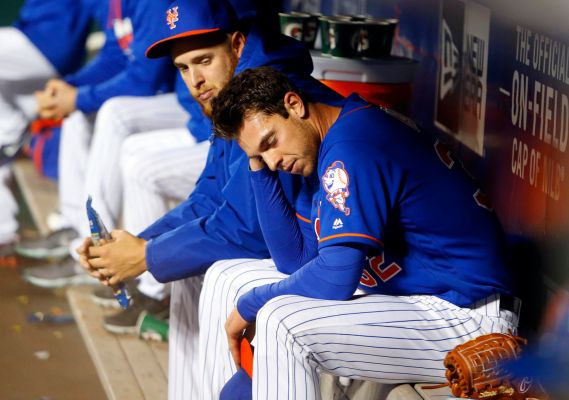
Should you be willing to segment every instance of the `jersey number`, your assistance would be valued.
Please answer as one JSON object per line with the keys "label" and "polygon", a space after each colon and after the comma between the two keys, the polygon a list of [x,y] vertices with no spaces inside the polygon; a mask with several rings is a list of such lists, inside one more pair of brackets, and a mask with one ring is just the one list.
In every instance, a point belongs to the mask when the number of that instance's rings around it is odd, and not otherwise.
{"label": "jersey number", "polygon": [[[397,263],[393,262],[383,269],[382,266],[384,263],[384,254],[382,251],[382,254],[369,259],[369,264],[372,270],[384,283],[388,281],[398,274],[402,269]],[[377,286],[377,281],[368,271],[364,270],[360,282],[361,284],[368,287],[373,287]]]}
{"label": "jersey number", "polygon": [[[454,166],[455,162],[452,157],[450,151],[444,144],[437,140],[434,145],[435,151],[437,155],[443,164],[449,169],[450,169]],[[491,211],[493,209],[487,195],[480,189],[479,189],[472,195],[477,205]],[[470,177],[470,174],[463,168]]]}

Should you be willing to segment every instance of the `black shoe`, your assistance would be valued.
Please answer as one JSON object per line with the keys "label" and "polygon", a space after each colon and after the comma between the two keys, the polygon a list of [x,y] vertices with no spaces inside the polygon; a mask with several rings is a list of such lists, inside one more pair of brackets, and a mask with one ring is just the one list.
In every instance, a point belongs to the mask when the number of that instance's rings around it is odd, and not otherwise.
{"label": "black shoe", "polygon": [[169,297],[161,301],[153,299],[138,292],[133,298],[134,300],[132,305],[128,308],[113,315],[108,316],[103,318],[103,326],[107,331],[118,334],[137,334],[137,324],[140,314],[144,311],[158,319],[167,319],[169,316]]}
{"label": "black shoe", "polygon": [[70,255],[70,245],[72,240],[78,237],[78,233],[73,228],[64,228],[51,233],[47,237],[31,240],[22,241],[16,245],[15,249],[18,254],[25,257],[36,259],[60,259]]}

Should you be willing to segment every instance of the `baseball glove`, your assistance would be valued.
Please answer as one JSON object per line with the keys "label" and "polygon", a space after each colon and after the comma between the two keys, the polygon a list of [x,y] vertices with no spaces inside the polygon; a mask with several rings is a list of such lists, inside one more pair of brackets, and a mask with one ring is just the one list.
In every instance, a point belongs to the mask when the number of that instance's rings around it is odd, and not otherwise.
{"label": "baseball glove", "polygon": [[458,346],[448,353],[444,361],[446,369],[446,376],[453,395],[460,398],[467,398],[493,400],[503,400],[507,399],[520,400],[533,399],[544,400],[549,398],[538,383],[534,383],[530,377],[515,377],[508,373],[504,366],[507,361],[518,358],[523,348],[527,343],[526,339],[508,334],[493,333],[478,337]]}

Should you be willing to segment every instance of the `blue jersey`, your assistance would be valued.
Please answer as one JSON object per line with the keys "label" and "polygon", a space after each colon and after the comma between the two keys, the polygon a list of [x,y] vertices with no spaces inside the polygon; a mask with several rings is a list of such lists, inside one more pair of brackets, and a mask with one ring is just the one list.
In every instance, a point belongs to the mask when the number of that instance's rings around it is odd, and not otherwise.
{"label": "blue jersey", "polygon": [[478,186],[465,172],[460,164],[440,142],[431,143],[430,139],[380,109],[365,102],[358,95],[352,95],[346,102],[339,117],[325,136],[319,152],[318,170],[320,190],[315,201],[312,217],[317,229],[319,248],[350,243],[359,243],[368,247],[368,258],[361,281],[361,287],[368,292],[398,295],[433,294],[459,306],[467,306],[493,293],[510,293],[506,269],[504,234],[495,214],[488,206]]}
{"label": "blue jersey", "polygon": [[107,0],[26,0],[20,11],[19,17],[14,26],[23,32],[61,75],[66,75],[76,70],[84,63],[85,53],[85,42],[92,23],[96,22],[102,27],[104,26],[107,8]]}
{"label": "blue jersey", "polygon": [[155,41],[161,26],[157,16],[162,16],[169,3],[169,0],[109,0],[106,4],[106,19],[104,24],[105,44],[97,56],[90,63],[75,74],[64,78],[67,82],[74,86],[78,87],[76,105],[79,110],[85,112],[92,112],[98,110],[105,101],[115,96],[148,96],[172,91],[175,71],[170,60],[164,58],[157,60],[150,60],[145,57],[145,51],[148,46]]}
{"label": "blue jersey", "polygon": [[[203,273],[211,264],[218,260],[250,257],[255,258],[265,258],[270,256],[260,229],[248,171],[248,158],[236,143],[215,138],[210,148],[205,168],[194,190],[187,200],[154,223],[138,236],[148,240],[146,254],[148,269],[158,281],[167,282]],[[319,101],[336,105],[342,98],[310,76],[313,67],[309,52],[300,42],[282,35],[267,38],[254,26],[247,36],[247,40],[237,67],[236,73],[248,68],[270,65],[284,72],[302,89]],[[282,175],[281,179],[288,198],[292,200],[302,185],[296,176]],[[302,215],[308,215],[309,211],[303,210]]]}
{"label": "blue jersey", "polygon": [[[488,206],[478,187],[441,143],[431,140],[378,107],[373,106],[354,94],[345,101],[338,118],[328,131],[320,147],[317,172],[319,183],[312,201],[311,221],[314,227],[312,234],[292,217],[273,178],[266,169],[251,174],[257,201],[263,201],[258,207],[267,217],[259,215],[267,242],[278,269],[293,275],[281,281],[253,289],[239,299],[237,306],[242,317],[253,322],[259,309],[275,296],[292,294],[316,298],[340,300],[350,298],[358,284],[365,292],[396,295],[435,295],[459,306],[467,307],[493,293],[510,293],[506,269],[504,234],[495,214]],[[317,257],[311,250],[310,242],[318,241]],[[271,229],[271,221],[276,221],[279,229]],[[300,259],[305,265],[297,265]]]}

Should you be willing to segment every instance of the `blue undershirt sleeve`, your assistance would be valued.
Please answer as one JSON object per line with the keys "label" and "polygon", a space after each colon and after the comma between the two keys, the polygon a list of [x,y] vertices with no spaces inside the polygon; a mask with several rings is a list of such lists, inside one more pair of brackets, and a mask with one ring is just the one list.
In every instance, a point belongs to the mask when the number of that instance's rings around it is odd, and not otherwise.
{"label": "blue undershirt sleeve", "polygon": [[242,317],[249,322],[253,322],[260,308],[270,300],[280,295],[296,295],[319,299],[336,300],[346,300],[351,298],[358,285],[364,265],[367,253],[366,246],[356,244],[348,246],[332,246],[321,249],[319,255],[289,277],[278,282],[254,288],[239,298],[237,308]]}
{"label": "blue undershirt sleeve", "polygon": [[287,274],[291,274],[299,269],[318,254],[318,244],[316,240],[310,241],[305,239],[299,226],[295,211],[285,196],[277,173],[265,167],[264,169],[250,172],[253,191],[255,196],[258,217],[263,235],[276,266],[279,271]]}

